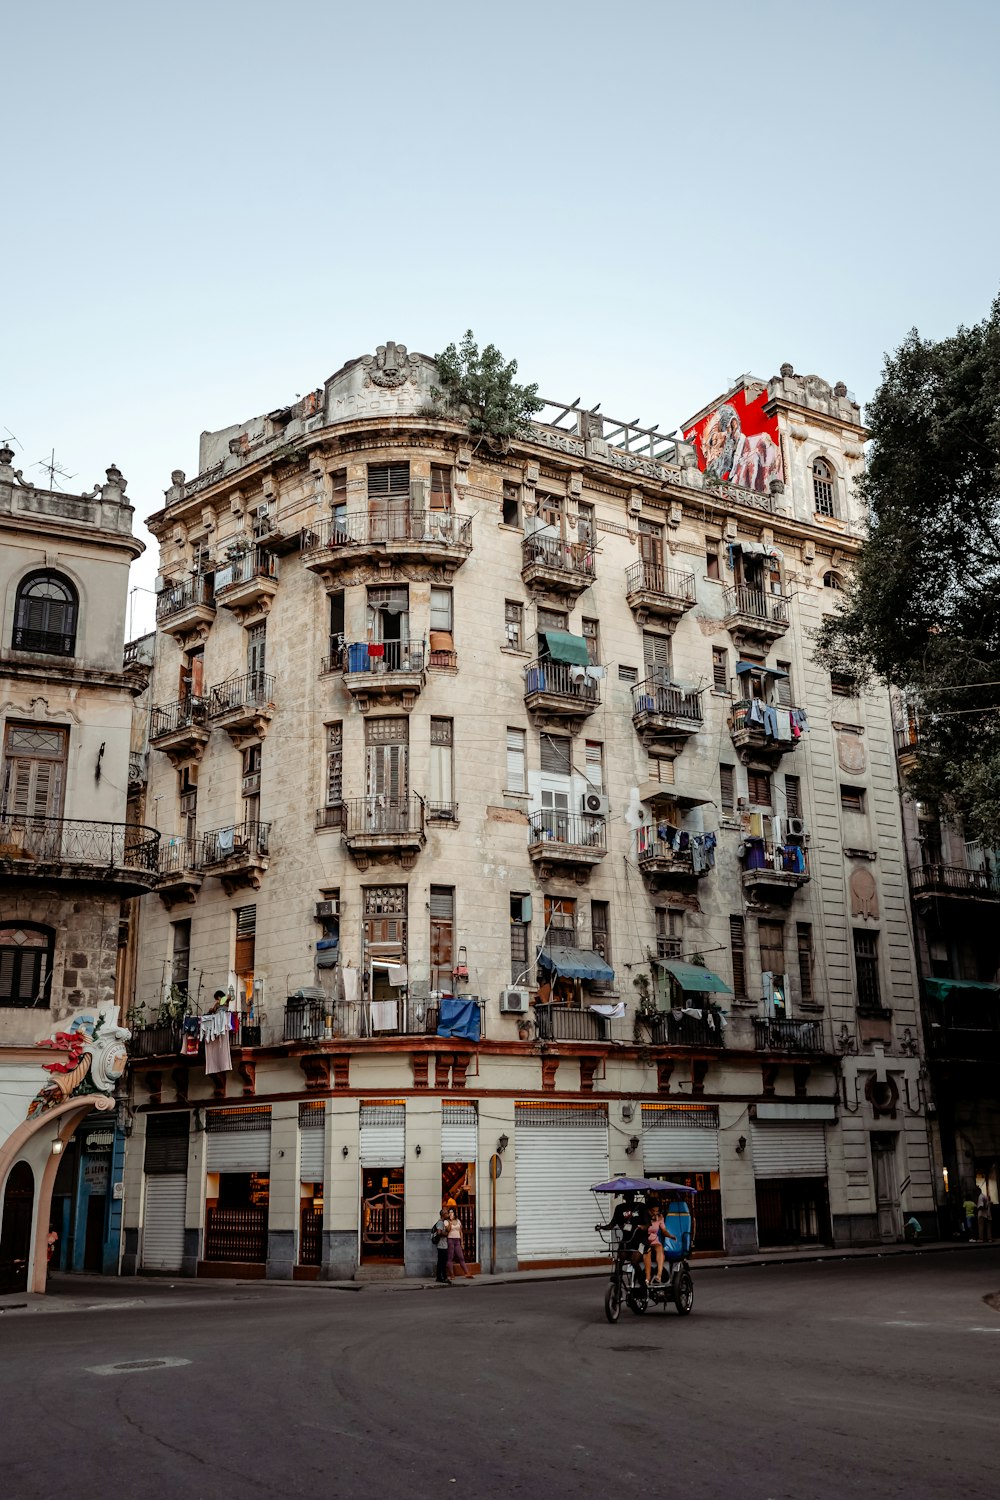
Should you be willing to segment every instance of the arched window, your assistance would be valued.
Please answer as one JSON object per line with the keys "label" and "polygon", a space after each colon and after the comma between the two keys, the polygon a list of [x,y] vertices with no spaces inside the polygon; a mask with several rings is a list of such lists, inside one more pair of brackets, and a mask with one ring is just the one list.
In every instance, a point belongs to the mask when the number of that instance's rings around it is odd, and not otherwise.
{"label": "arched window", "polygon": [[834,471],[825,459],[817,457],[812,464],[812,472],[815,513],[832,518],[835,514],[834,501]]}
{"label": "arched window", "polygon": [[823,574],[823,587],[839,591],[843,589],[843,584],[839,574],[833,571],[829,571]]}
{"label": "arched window", "polygon": [[50,571],[36,571],[27,575],[19,586],[15,609],[13,647],[19,650],[70,656],[75,652],[78,605],[76,590],[64,576]]}
{"label": "arched window", "polygon": [[0,923],[0,1007],[30,1007],[47,1009],[49,1005],[54,935],[51,929],[30,923]]}

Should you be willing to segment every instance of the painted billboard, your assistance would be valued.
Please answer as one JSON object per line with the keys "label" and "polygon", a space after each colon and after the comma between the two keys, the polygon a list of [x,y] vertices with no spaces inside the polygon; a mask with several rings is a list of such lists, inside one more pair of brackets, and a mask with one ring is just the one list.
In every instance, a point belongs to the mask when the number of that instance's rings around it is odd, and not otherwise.
{"label": "painted billboard", "polygon": [[766,416],[764,409],[768,396],[767,390],[754,386],[749,393],[742,388],[733,391],[712,411],[684,431],[685,439],[695,445],[699,467],[710,480],[728,482],[761,494],[768,494],[772,481],[783,481],[783,469],[776,416]]}

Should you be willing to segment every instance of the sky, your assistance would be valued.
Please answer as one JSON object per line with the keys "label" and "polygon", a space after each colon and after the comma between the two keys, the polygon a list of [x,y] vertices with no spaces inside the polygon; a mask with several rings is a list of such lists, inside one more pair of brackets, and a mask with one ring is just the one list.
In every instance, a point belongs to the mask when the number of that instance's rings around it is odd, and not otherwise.
{"label": "sky", "polygon": [[[135,568],[135,590],[152,588],[157,548],[139,520],[161,507],[172,469],[196,473],[199,434],[283,405],[389,338],[432,356],[472,326],[480,343],[495,342],[545,397],[601,405],[605,414],[673,430],[745,370],[768,379],[784,361],[870,398],[885,356],[914,326],[931,338],[984,318],[1000,286],[996,151],[1000,142],[1000,4],[992,0],[874,0],[598,4],[588,0],[508,0],[501,5],[299,0],[295,6],[215,0],[164,5],[57,0],[10,10],[4,22],[2,312],[0,427],[16,435],[16,467],[47,483],[38,462],[54,451],[65,490],[89,490],[113,460],[124,471],[147,553]],[[152,627],[152,594],[134,592],[131,635]]]}

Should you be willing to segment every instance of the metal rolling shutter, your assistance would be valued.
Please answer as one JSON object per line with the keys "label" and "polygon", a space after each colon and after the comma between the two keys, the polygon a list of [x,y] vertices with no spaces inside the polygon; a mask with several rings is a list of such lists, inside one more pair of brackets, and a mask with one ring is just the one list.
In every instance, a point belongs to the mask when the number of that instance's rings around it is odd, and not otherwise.
{"label": "metal rolling shutter", "polygon": [[322,1183],[324,1179],[325,1153],[325,1108],[321,1105],[300,1105],[299,1112],[300,1140],[300,1182]]}
{"label": "metal rolling shutter", "polygon": [[459,1163],[474,1164],[477,1160],[478,1136],[478,1116],[476,1106],[472,1104],[453,1104],[444,1100],[442,1114],[442,1136],[441,1159],[443,1163]]}
{"label": "metal rolling shutter", "polygon": [[606,1106],[575,1105],[565,1108],[525,1103],[515,1105],[516,1157],[517,1253],[519,1260],[594,1257],[602,1252],[594,1228],[597,1215],[591,1187],[609,1176],[608,1124]]}
{"label": "metal rolling shutter", "polygon": [[142,1265],[144,1270],[171,1272],[180,1272],[183,1257],[186,1190],[186,1172],[176,1174],[147,1176],[145,1180],[145,1194],[142,1239]]}
{"label": "metal rolling shutter", "polygon": [[405,1158],[405,1107],[401,1102],[362,1104],[360,1108],[360,1162],[363,1167],[403,1167]]}
{"label": "metal rolling shutter", "polygon": [[827,1173],[825,1131],[822,1123],[751,1124],[754,1175],[756,1179],[766,1179],[794,1177],[825,1177]]}
{"label": "metal rolling shutter", "polygon": [[642,1157],[645,1175],[675,1171],[702,1172],[717,1172],[719,1168],[718,1110],[714,1107],[681,1108],[657,1105],[642,1105]]}
{"label": "metal rolling shutter", "polygon": [[206,1168],[211,1171],[270,1172],[270,1110],[265,1107],[258,1108],[208,1110],[206,1117]]}

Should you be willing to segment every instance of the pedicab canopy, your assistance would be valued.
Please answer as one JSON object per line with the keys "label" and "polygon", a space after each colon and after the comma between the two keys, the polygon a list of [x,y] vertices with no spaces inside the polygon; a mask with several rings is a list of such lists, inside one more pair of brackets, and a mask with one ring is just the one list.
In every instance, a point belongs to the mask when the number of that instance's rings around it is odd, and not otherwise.
{"label": "pedicab canopy", "polygon": [[620,1177],[591,1187],[593,1192],[620,1194],[628,1192],[670,1192],[694,1196],[697,1190],[688,1186],[664,1180]]}

